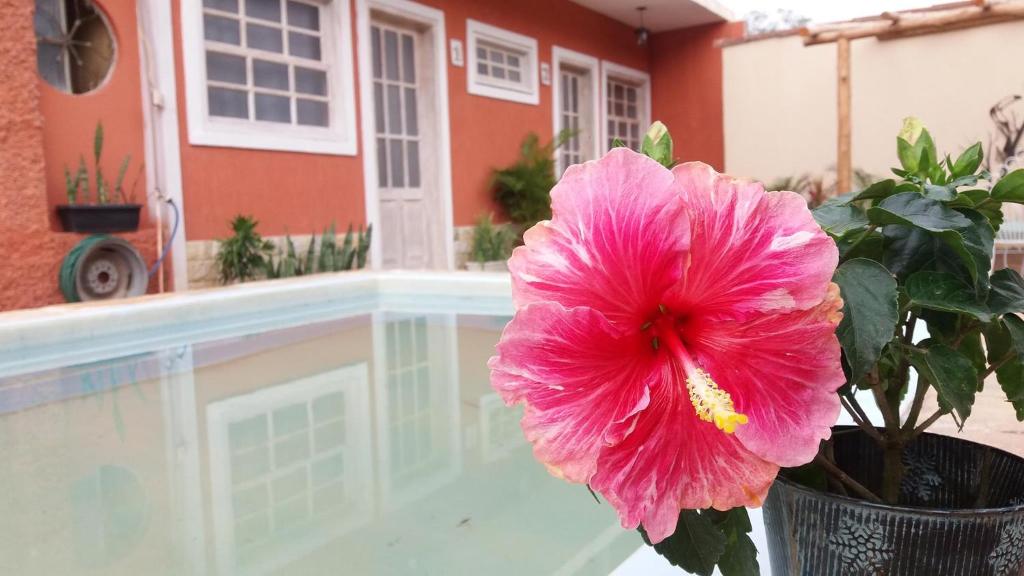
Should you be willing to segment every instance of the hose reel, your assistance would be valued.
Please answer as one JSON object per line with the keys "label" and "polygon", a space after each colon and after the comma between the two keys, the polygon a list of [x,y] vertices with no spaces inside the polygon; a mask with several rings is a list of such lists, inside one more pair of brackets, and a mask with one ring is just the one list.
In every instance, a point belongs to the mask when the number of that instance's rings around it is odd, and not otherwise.
{"label": "hose reel", "polygon": [[59,284],[61,291],[68,302],[103,300],[139,296],[146,293],[149,278],[144,260],[132,244],[122,239],[106,235],[93,235],[82,240],[68,253],[62,264],[59,275]]}

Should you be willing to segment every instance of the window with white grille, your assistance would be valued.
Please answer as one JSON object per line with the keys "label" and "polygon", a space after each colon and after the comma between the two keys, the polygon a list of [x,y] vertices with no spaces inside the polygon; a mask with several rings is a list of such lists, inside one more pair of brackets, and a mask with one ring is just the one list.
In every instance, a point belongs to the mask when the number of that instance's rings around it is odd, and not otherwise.
{"label": "window with white grille", "polygon": [[[354,112],[352,106],[351,50],[347,23],[339,27],[338,22],[348,18],[347,0],[202,0],[183,3],[183,10],[196,10],[200,37],[190,39],[196,45],[187,45],[185,61],[190,86],[189,92],[190,138],[194,143],[293,150],[297,141],[305,140],[311,152],[354,152]],[[254,135],[272,136],[264,141],[252,139]],[[225,134],[237,137],[225,143]]]}
{"label": "window with white grille", "polygon": [[605,62],[603,68],[605,79],[604,85],[605,91],[605,144],[610,150],[618,140],[631,149],[639,151],[643,136],[649,123],[649,77],[645,73]]}
{"label": "window with white grille", "polygon": [[535,39],[472,20],[467,20],[468,65],[468,91],[472,94],[525,103],[536,104],[540,101],[537,80],[538,59],[537,44]]}

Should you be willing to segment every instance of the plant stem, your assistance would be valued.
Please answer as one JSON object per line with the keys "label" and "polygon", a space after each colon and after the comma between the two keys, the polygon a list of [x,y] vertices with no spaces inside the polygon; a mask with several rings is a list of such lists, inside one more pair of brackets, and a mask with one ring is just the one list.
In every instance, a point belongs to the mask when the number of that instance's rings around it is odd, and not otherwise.
{"label": "plant stem", "polygon": [[908,440],[916,438],[942,416],[947,413],[940,408],[920,425],[913,429],[908,438]]}
{"label": "plant stem", "polygon": [[1013,358],[1015,357],[1014,351],[1012,349],[1011,352],[995,363],[991,364],[986,371],[979,375],[978,382],[983,383],[986,378],[995,372]]}
{"label": "plant stem", "polygon": [[814,460],[820,465],[836,479],[862,497],[874,503],[882,503],[882,500],[876,495],[844,472],[835,464],[819,453]]}
{"label": "plant stem", "polygon": [[890,438],[896,435],[898,431],[898,422],[895,418],[888,400],[880,385],[876,383],[871,389],[878,407],[882,414],[887,434]]}
{"label": "plant stem", "polygon": [[885,448],[883,455],[883,472],[882,495],[885,502],[893,505],[898,504],[901,485],[904,473],[904,469],[902,461],[903,447],[902,442],[896,441],[891,441]]}
{"label": "plant stem", "polygon": [[883,443],[883,439],[876,429],[871,425],[870,421],[859,406],[854,407],[851,403],[852,397],[841,396],[840,399],[844,408],[858,427],[863,430],[866,434],[880,444]]}

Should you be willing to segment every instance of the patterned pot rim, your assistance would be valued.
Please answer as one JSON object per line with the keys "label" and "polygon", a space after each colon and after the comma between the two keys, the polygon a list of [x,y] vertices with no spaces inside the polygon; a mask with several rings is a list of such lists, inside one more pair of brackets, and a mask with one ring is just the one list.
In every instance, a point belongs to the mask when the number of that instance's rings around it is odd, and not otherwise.
{"label": "patterned pot rim", "polygon": [[[784,485],[787,490],[801,493],[815,499],[847,503],[867,508],[928,517],[953,518],[974,518],[982,516],[999,516],[1009,514],[1024,514],[1024,503],[1001,507],[946,509],[920,506],[896,505],[877,503],[867,500],[825,492],[810,488],[784,477],[780,471],[774,482]],[[963,445],[967,445],[976,450],[986,449],[990,451],[1024,463],[1024,458],[998,448],[954,437],[925,432],[925,436],[938,438]],[[834,426],[832,430],[857,430],[857,426]]]}

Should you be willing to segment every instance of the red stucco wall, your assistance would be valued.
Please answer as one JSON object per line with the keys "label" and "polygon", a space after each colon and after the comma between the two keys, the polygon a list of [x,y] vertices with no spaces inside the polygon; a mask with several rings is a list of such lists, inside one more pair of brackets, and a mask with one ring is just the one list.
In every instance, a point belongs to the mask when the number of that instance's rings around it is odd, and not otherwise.
{"label": "red stucco wall", "polygon": [[[55,95],[41,94],[43,81],[38,77],[33,26],[33,3],[22,0],[0,0],[0,27],[6,32],[0,36],[0,68],[4,74],[4,89],[0,90],[0,244],[4,251],[0,264],[0,311],[63,302],[57,283],[57,274],[64,256],[83,236],[58,232],[52,225],[52,206],[63,195],[62,164],[56,166],[49,154],[64,145],[48,146],[47,142],[64,141],[66,133],[78,133],[89,123],[88,114],[93,110],[87,96],[60,95],[59,110],[50,109],[45,115],[46,101]],[[147,262],[153,261],[155,234],[151,229],[125,236],[139,248]],[[136,82],[134,94],[124,93],[120,100],[132,108],[118,112],[128,115],[139,108],[139,90]],[[114,129],[141,142],[141,120],[138,125]],[[48,193],[48,183],[55,174],[61,174],[57,191]],[[91,150],[91,127],[80,150]],[[128,70],[139,70],[137,61],[127,63]],[[138,42],[133,35],[130,42]],[[73,158],[77,161],[77,147]]]}
{"label": "red stucco wall", "polygon": [[[182,142],[182,164],[187,238],[191,241],[220,238],[228,234],[228,221],[238,213],[253,214],[260,222],[261,233],[272,235],[317,232],[333,220],[343,227],[347,222],[363,223],[365,215],[361,154],[353,157],[194,146],[188,144],[180,24],[180,0],[174,0],[175,35]],[[540,105],[528,105],[467,94],[465,67],[448,66],[454,224],[470,225],[479,213],[493,210],[488,187],[491,169],[514,161],[522,138],[532,130],[546,139],[552,137],[551,86],[540,86]],[[537,38],[540,62],[550,62],[552,45],[558,45],[639,69],[647,70],[647,49],[636,45],[632,28],[565,0],[429,0],[422,3],[444,10],[447,37],[465,40],[467,17]],[[352,25],[355,38],[355,7],[352,1]],[[354,88],[359,101],[359,85]]]}
{"label": "red stucco wall", "polygon": [[652,115],[666,124],[672,134],[677,158],[681,161],[701,160],[721,171],[724,167],[724,137],[722,91],[722,51],[715,43],[720,39],[742,36],[744,28],[740,21],[702,26],[656,34],[651,37]]}

